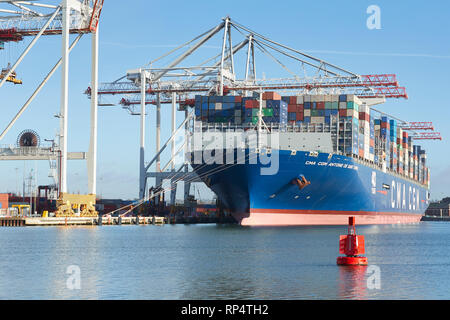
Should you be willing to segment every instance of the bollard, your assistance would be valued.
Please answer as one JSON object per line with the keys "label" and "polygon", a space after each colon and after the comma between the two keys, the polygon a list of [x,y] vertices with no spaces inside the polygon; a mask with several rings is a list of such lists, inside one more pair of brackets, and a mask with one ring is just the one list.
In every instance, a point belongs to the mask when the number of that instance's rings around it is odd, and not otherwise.
{"label": "bollard", "polygon": [[122,218],[120,215],[118,218],[118,225],[122,225]]}
{"label": "bollard", "polygon": [[100,214],[98,217],[98,226],[102,226],[102,217]]}

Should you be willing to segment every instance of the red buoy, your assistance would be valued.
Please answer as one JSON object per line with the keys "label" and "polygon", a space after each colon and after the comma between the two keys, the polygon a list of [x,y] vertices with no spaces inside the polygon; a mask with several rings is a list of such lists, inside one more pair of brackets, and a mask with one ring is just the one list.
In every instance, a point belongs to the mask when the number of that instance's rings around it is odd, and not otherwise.
{"label": "red buoy", "polygon": [[364,236],[356,235],[355,222],[355,217],[349,217],[348,234],[346,235],[340,235],[339,246],[339,254],[345,254],[345,256],[341,256],[337,258],[337,265],[367,265],[368,261],[366,257],[360,255],[365,254],[365,249]]}

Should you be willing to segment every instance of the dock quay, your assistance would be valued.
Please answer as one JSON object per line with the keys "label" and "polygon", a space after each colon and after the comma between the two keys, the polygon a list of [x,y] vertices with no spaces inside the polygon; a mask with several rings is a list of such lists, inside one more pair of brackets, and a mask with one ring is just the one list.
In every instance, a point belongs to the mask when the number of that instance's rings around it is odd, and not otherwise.
{"label": "dock quay", "polygon": [[422,217],[421,221],[440,221],[444,222],[445,221],[450,222],[450,216],[430,216],[426,215]]}
{"label": "dock quay", "polygon": [[179,217],[151,216],[135,216],[123,217],[119,216],[113,217],[110,216],[106,217],[98,216],[100,217],[38,217],[34,216],[32,217],[0,217],[0,227],[14,227],[37,226],[92,226],[115,225],[154,225],[177,224],[212,224],[217,223],[221,224],[226,223],[235,223],[235,221],[230,218],[226,219],[200,217],[189,217],[185,218]]}
{"label": "dock quay", "polygon": [[89,225],[93,226],[112,225],[163,225],[167,222],[165,217],[106,217],[108,218],[100,217],[0,217],[0,227],[14,227],[37,226],[76,226]]}
{"label": "dock quay", "polygon": [[3,227],[16,227],[25,226],[25,219],[21,217],[0,217],[0,226]]}

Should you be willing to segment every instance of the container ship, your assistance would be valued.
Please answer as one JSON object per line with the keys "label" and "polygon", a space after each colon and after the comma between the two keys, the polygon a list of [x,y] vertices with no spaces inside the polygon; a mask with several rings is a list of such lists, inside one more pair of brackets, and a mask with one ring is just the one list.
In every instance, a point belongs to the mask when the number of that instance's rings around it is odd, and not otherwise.
{"label": "container ship", "polygon": [[275,92],[263,92],[247,96],[196,96],[193,140],[191,144],[190,162],[195,172],[217,196],[224,209],[230,212],[241,225],[250,226],[327,225],[346,225],[350,216],[355,216],[358,224],[386,224],[419,222],[427,207],[429,199],[429,170],[426,166],[426,153],[419,145],[413,145],[413,140],[395,119],[374,111],[365,101],[352,94],[330,95],[300,95],[283,97]]}

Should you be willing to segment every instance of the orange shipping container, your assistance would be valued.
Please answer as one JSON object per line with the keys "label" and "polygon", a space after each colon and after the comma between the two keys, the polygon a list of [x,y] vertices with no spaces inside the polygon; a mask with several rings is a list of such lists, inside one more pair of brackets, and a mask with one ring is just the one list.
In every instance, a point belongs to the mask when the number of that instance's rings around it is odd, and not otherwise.
{"label": "orange shipping container", "polygon": [[278,93],[274,92],[264,92],[263,95],[263,100],[281,100],[281,96]]}
{"label": "orange shipping container", "polygon": [[364,158],[364,149],[360,149],[358,150],[359,152],[359,156],[363,158]]}
{"label": "orange shipping container", "polygon": [[8,208],[9,204],[9,195],[7,194],[0,194],[0,209],[4,209]]}

